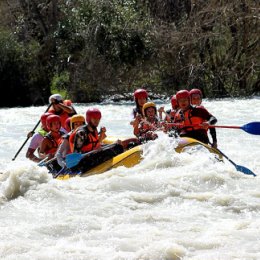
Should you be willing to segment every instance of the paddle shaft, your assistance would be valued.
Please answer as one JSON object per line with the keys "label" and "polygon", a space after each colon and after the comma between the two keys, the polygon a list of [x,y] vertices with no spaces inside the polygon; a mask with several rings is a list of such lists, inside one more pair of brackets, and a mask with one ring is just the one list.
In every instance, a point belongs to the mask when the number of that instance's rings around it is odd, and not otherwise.
{"label": "paddle shaft", "polygon": [[[202,125],[199,124],[193,124],[187,125],[183,125],[179,123],[166,123],[167,125],[171,127],[171,126],[175,127],[173,126],[180,127],[197,127]],[[209,125],[208,128],[228,128],[237,129],[241,129],[241,127],[239,126],[231,126],[215,125]]]}
{"label": "paddle shaft", "polygon": [[[19,149],[15,155],[12,159],[14,161],[18,155],[25,145],[30,138],[30,136],[28,137],[27,138]],[[40,124],[41,120],[39,120],[31,132],[34,132],[38,126]],[[49,104],[48,108],[46,109],[45,113],[48,111],[52,104]]]}

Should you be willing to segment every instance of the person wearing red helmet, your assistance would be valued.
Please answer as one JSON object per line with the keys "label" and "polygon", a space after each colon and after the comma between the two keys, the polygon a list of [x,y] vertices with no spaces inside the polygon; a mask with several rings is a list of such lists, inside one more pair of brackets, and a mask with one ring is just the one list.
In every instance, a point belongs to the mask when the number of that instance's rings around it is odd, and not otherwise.
{"label": "person wearing red helmet", "polygon": [[134,100],[136,105],[133,109],[132,114],[132,118],[130,124],[135,128],[139,123],[144,115],[143,114],[142,108],[145,103],[147,102],[148,98],[148,92],[144,89],[136,89],[134,93]]}
{"label": "person wearing red helmet", "polygon": [[65,159],[66,155],[72,152],[69,140],[70,136],[74,133],[73,132],[77,130],[77,128],[83,125],[85,125],[85,119],[83,115],[75,114],[77,115],[72,116],[69,121],[70,121],[70,127],[71,131],[68,133],[62,136],[62,141],[58,148],[57,152],[56,152],[55,156],[57,159],[58,164],[63,168],[66,168],[66,164]]}
{"label": "person wearing red helmet", "polygon": [[[191,105],[196,106],[201,106],[202,100],[202,93],[200,89],[191,89],[189,92],[190,95]],[[214,128],[210,128],[209,131],[212,138],[212,147],[217,148],[217,138],[216,129]]]}
{"label": "person wearing red helmet", "polygon": [[43,159],[47,157],[49,159],[53,158],[62,140],[62,136],[65,133],[61,131],[61,120],[59,116],[57,115],[50,115],[49,117],[48,115],[46,122],[47,128],[50,132],[46,135],[45,135],[40,147],[39,153],[41,158]]}
{"label": "person wearing red helmet", "polygon": [[65,129],[67,133],[71,132],[72,128],[71,130],[71,117],[68,117],[65,122]]}
{"label": "person wearing red helmet", "polygon": [[101,142],[106,136],[106,128],[101,126],[100,133],[99,135],[97,128],[101,119],[101,113],[99,109],[95,108],[91,108],[86,111],[86,123],[88,124],[78,128],[70,137],[70,141],[71,151],[75,152],[84,153],[94,150],[99,149],[101,146]]}
{"label": "person wearing red helmet", "polygon": [[49,97],[49,103],[52,104],[52,105],[48,111],[49,112],[54,114],[60,116],[61,124],[64,130],[65,128],[66,130],[66,120],[67,118],[72,116],[77,113],[76,112],[76,111],[72,104],[71,100],[63,100],[62,96],[59,94],[54,94]]}
{"label": "person wearing red helmet", "polygon": [[193,89],[189,91],[191,103],[191,105],[198,106],[200,106],[202,102],[202,93],[200,89]]}
{"label": "person wearing red helmet", "polygon": [[[173,95],[171,98],[171,109],[169,109],[165,111],[163,106],[158,109],[160,119],[168,122],[173,122],[175,114],[176,114],[178,107],[176,96],[177,95]],[[165,115],[165,117],[163,120],[162,113],[166,114]]]}
{"label": "person wearing red helmet", "polygon": [[27,150],[26,154],[26,158],[27,158],[35,162],[40,162],[41,159],[34,154],[36,150],[40,147],[41,142],[43,141],[44,137],[48,132],[47,126],[46,123],[47,117],[53,113],[43,113],[40,119],[41,123],[41,127],[38,131],[38,132],[33,134],[32,138]]}
{"label": "person wearing red helmet", "polygon": [[[119,140],[115,143],[111,145],[101,145],[102,140],[106,137],[106,127],[101,127],[99,134],[97,128],[100,122],[102,116],[100,110],[96,108],[89,108],[86,113],[86,119],[87,125],[81,126],[70,136],[71,151],[78,153],[89,154],[81,160],[77,166],[73,167],[72,172],[83,172],[107,160],[108,160],[121,153],[124,152],[125,146],[133,140],[131,139],[122,142]],[[90,153],[91,151],[95,151],[95,153]]]}
{"label": "person wearing red helmet", "polygon": [[198,140],[202,142],[207,144],[209,143],[209,139],[207,134],[208,126],[216,123],[217,119],[211,114],[202,106],[192,106],[190,103],[190,95],[189,91],[185,90],[181,90],[176,93],[176,97],[179,108],[176,114],[174,119],[174,123],[180,123],[181,125],[178,131],[181,137],[190,137]]}

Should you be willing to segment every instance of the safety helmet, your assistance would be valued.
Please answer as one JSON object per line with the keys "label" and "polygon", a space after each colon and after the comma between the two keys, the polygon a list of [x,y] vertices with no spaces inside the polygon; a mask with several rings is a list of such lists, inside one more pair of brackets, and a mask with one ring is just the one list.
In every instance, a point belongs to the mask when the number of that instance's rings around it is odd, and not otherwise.
{"label": "safety helmet", "polygon": [[142,98],[143,98],[147,99],[148,97],[148,92],[144,89],[137,89],[134,93],[134,99],[136,100]]}
{"label": "safety helmet", "polygon": [[41,118],[40,118],[42,126],[44,127],[42,128],[46,128],[47,127],[46,122],[48,116],[53,115],[52,113],[47,112],[43,114],[42,114]]}
{"label": "safety helmet", "polygon": [[188,98],[189,100],[190,96],[189,91],[187,90],[181,90],[176,93],[176,98],[178,102],[179,99],[183,99]]}
{"label": "safety helmet", "polygon": [[80,122],[85,123],[85,119],[83,115],[75,114],[77,115],[73,115],[71,118],[70,123],[70,128],[73,129],[74,128],[73,125],[75,122]]}
{"label": "safety helmet", "polygon": [[173,109],[176,109],[178,106],[177,102],[176,95],[173,95],[171,98],[171,104]]}
{"label": "safety helmet", "polygon": [[202,98],[202,93],[200,89],[193,89],[189,91],[190,96],[192,96],[194,94],[199,94]]}
{"label": "safety helmet", "polygon": [[86,115],[86,122],[89,123],[91,119],[91,118],[100,119],[101,119],[101,113],[99,109],[95,108],[91,108],[87,110]]}
{"label": "safety helmet", "polygon": [[155,113],[157,111],[155,103],[151,102],[148,102],[144,104],[142,108],[143,110],[143,114],[146,115],[146,110],[151,107],[153,107],[155,109]]}
{"label": "safety helmet", "polygon": [[64,127],[67,132],[70,132],[71,130],[71,122],[70,124],[71,120],[71,117],[68,117],[65,122],[65,126],[64,124],[65,127]]}
{"label": "safety helmet", "polygon": [[53,115],[48,116],[46,121],[47,129],[50,130],[51,128],[51,124],[54,122],[58,121],[60,124],[61,126],[61,120],[59,116],[57,115],[51,114]]}
{"label": "safety helmet", "polygon": [[51,102],[52,104],[51,99],[59,100],[57,101],[62,101],[63,99],[61,95],[59,94],[54,94],[50,96],[49,98],[49,102],[51,105]]}

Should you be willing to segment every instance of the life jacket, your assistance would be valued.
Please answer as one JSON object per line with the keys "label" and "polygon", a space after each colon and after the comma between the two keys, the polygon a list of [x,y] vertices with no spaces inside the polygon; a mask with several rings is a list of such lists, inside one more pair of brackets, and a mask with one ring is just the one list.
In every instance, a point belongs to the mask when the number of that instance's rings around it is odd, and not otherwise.
{"label": "life jacket", "polygon": [[[194,109],[196,109],[196,107],[191,106],[190,108],[184,111],[183,111],[180,109],[176,112],[174,120],[174,122],[179,123],[179,122],[183,123],[183,127],[184,126],[181,131],[180,134],[184,133],[188,131],[199,130],[199,129],[202,130],[201,127],[197,126],[189,126],[192,125],[198,125],[202,124],[205,120],[204,118],[197,116],[193,115]],[[207,132],[206,131],[206,130],[203,131]]]}
{"label": "life jacket", "polygon": [[52,146],[49,150],[45,151],[45,154],[55,154],[57,150],[59,145],[61,144],[62,140],[62,136],[64,133],[60,131],[59,132],[60,136],[56,138],[55,139],[51,133],[50,131],[44,138],[46,138],[51,141],[52,145]]}
{"label": "life jacket", "polygon": [[152,122],[142,121],[139,126],[139,132],[141,133],[138,135],[144,137],[147,132],[152,131],[156,131],[160,126],[158,118],[155,118],[154,122]]}
{"label": "life jacket", "polygon": [[[63,110],[62,110],[59,112],[56,111],[52,108],[51,108],[47,111],[50,113],[52,113],[59,116],[61,121],[61,125],[65,130],[66,128],[66,119],[72,116],[73,114],[70,113],[70,114]],[[67,106],[71,106],[72,104],[71,100],[64,100],[62,103]]]}
{"label": "life jacket", "polygon": [[85,126],[79,127],[76,131],[71,134],[70,139],[69,137],[70,143],[71,151],[83,153],[91,152],[89,151],[95,150],[101,147],[101,145],[99,139],[98,131],[95,129],[92,133],[88,128],[86,124]]}

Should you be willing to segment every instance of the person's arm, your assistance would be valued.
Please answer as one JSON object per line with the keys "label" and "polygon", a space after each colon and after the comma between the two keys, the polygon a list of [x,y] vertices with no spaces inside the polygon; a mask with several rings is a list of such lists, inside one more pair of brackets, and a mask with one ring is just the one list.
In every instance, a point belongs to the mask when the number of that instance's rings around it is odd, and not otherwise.
{"label": "person's arm", "polygon": [[39,159],[35,154],[34,155],[35,149],[29,148],[28,149],[26,153],[26,158],[31,159],[29,160],[33,160],[32,161],[37,163],[41,161],[40,157]]}
{"label": "person's arm", "polygon": [[68,153],[70,151],[70,147],[68,139],[64,138],[61,144],[58,148],[57,152],[56,152],[55,156],[57,159],[58,164],[63,168],[66,167],[65,157]]}
{"label": "person's arm", "polygon": [[75,113],[75,109],[71,106],[66,105],[62,103],[53,103],[54,110],[56,106],[57,107],[65,111],[66,113],[71,114]]}
{"label": "person's arm", "polygon": [[32,138],[26,153],[26,158],[27,158],[35,162],[40,162],[41,160],[41,159],[37,157],[34,153],[36,150],[40,145],[43,139],[43,138],[40,134],[36,133],[37,134],[34,134]]}
{"label": "person's arm", "polygon": [[107,137],[106,132],[106,128],[105,127],[101,127],[100,132],[99,139],[98,139],[100,143]]}
{"label": "person's arm", "polygon": [[140,131],[141,123],[136,124],[134,126],[134,130],[133,131],[134,135],[138,137],[140,135]]}
{"label": "person's arm", "polygon": [[216,129],[214,128],[210,128],[210,134],[212,138],[212,146],[213,148],[217,148],[217,142]]}
{"label": "person's arm", "polygon": [[40,155],[41,160],[47,157],[49,156],[46,154],[46,152],[49,148],[50,150],[49,140],[46,138],[44,138],[40,146],[39,153],[39,157]]}

